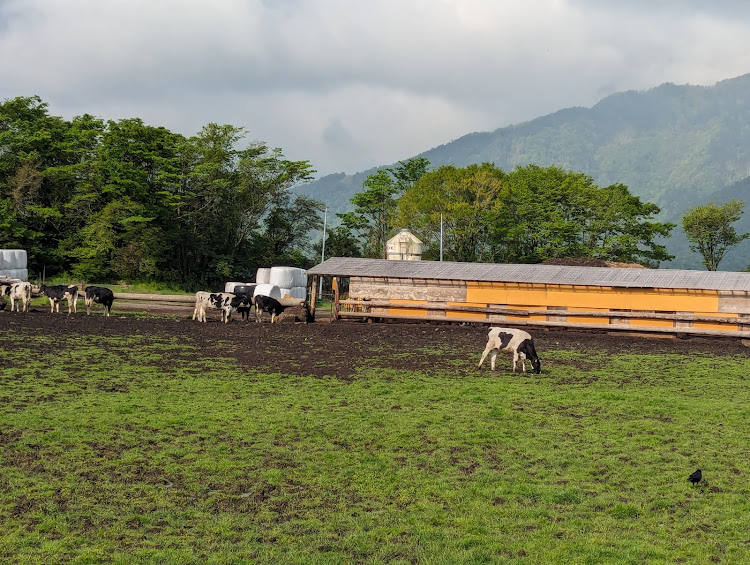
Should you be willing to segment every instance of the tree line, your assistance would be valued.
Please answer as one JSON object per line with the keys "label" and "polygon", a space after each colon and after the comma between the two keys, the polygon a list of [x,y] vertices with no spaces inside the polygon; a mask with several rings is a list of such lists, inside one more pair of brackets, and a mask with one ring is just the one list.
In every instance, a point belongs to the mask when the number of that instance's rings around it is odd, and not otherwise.
{"label": "tree line", "polygon": [[295,195],[289,188],[311,179],[314,170],[309,162],[285,160],[281,150],[256,141],[241,146],[246,131],[230,125],[207,124],[196,136],[186,137],[161,127],[146,126],[139,118],[105,121],[86,114],[68,121],[48,114],[48,105],[37,96],[12,98],[0,104],[0,248],[22,248],[28,250],[30,270],[37,275],[64,273],[76,279],[101,281],[134,280],[166,281],[188,288],[210,286],[235,277],[246,277],[258,267],[278,264],[311,265],[309,231],[321,228],[322,203],[305,196]]}
{"label": "tree line", "polygon": [[[144,124],[140,119],[103,120],[87,114],[68,120],[49,115],[48,105],[37,96],[12,98],[0,104],[0,248],[23,248],[29,252],[29,267],[34,276],[63,274],[83,281],[161,281],[188,289],[219,285],[229,279],[248,279],[258,267],[285,264],[306,268],[318,262],[323,242],[312,243],[311,231],[321,229],[324,204],[290,189],[311,179],[314,171],[308,161],[287,161],[280,150],[259,142],[244,143],[246,131],[232,125],[207,124],[192,138]],[[352,211],[339,215],[339,224],[326,231],[325,256],[384,257],[386,242],[398,228],[409,227],[424,243],[424,259],[457,261],[478,262],[536,263],[555,258],[593,258],[654,266],[671,258],[664,244],[675,225],[654,220],[660,208],[631,194],[623,183],[599,188],[588,175],[556,167],[522,166],[508,172],[488,163],[460,167],[442,166],[433,171],[425,158],[413,158],[367,176],[361,191],[351,199]],[[742,215],[743,202],[697,207],[683,217],[683,230],[708,269],[715,270],[724,254],[749,236],[737,234],[730,225]]]}
{"label": "tree line", "polygon": [[[473,262],[534,263],[561,258],[592,258],[657,267],[659,263],[674,258],[667,251],[665,243],[676,224],[654,221],[660,207],[634,196],[621,182],[601,188],[587,175],[552,166],[527,165],[505,172],[489,162],[460,168],[448,165],[429,171],[429,162],[423,158],[415,158],[372,174],[363,183],[363,191],[352,198],[353,211],[339,215],[342,224],[331,231],[328,245],[332,255],[383,257],[387,239],[400,227],[409,227],[424,243],[424,258],[435,260],[440,252],[445,260]],[[710,204],[693,208],[682,217],[682,227],[694,251],[699,252],[707,269],[715,271],[724,255],[750,235],[736,233],[732,225],[743,213],[744,202],[732,201],[723,205]]]}

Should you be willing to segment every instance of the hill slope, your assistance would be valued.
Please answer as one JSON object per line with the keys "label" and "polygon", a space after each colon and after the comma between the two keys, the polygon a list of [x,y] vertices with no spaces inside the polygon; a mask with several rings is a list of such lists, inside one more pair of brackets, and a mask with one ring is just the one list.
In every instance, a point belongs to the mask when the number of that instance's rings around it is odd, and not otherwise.
{"label": "hill slope", "polygon": [[[679,223],[679,218],[688,208],[722,196],[724,189],[735,186],[735,198],[744,199],[748,186],[738,183],[750,175],[750,73],[709,87],[667,84],[642,92],[630,91],[609,95],[591,108],[568,108],[531,121],[498,129],[492,132],[471,133],[453,141],[421,153],[435,168],[446,163],[462,167],[472,163],[491,162],[505,170],[532,163],[542,166],[553,165],[589,174],[600,187],[619,182],[627,185],[633,193],[662,207],[661,219]],[[362,189],[362,183],[374,169],[351,175],[328,175],[296,190],[326,202],[333,213],[350,209],[349,199]],[[669,244],[670,252],[680,255],[672,266],[701,268],[699,258],[690,253],[678,227],[674,230],[675,240]],[[750,260],[731,260],[739,253],[735,250],[726,257],[721,269],[744,268]]]}

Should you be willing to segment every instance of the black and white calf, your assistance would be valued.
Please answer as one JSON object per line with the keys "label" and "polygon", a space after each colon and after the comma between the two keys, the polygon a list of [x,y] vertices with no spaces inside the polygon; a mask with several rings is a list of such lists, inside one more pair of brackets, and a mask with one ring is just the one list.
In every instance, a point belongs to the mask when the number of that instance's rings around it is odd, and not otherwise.
{"label": "black and white calf", "polygon": [[53,286],[41,285],[41,293],[48,297],[50,304],[50,313],[59,312],[60,302],[67,299],[68,305],[68,315],[72,312],[77,312],[78,286],[56,285]]}
{"label": "black and white calf", "polygon": [[249,321],[250,317],[250,313],[254,305],[253,297],[251,293],[239,293],[239,292],[234,295],[242,298],[245,304],[238,306],[237,311],[243,320]]}
{"label": "black and white calf", "polygon": [[256,309],[256,323],[261,321],[262,312],[268,312],[271,316],[271,323],[274,323],[276,319],[286,308],[277,300],[271,297],[260,295],[254,297],[254,302]]}
{"label": "black and white calf", "polygon": [[0,290],[1,295],[9,296],[11,305],[10,311],[20,311],[29,312],[30,304],[32,293],[32,287],[30,282],[20,282],[1,285]]}
{"label": "black and white calf", "polygon": [[106,287],[90,286],[85,288],[85,300],[87,315],[90,315],[91,308],[93,303],[101,303],[104,307],[104,315],[108,317],[111,313],[111,309],[114,299],[114,294],[112,290]]}
{"label": "black and white calf", "polygon": [[232,293],[223,292],[225,293],[213,293],[209,295],[209,302],[212,306],[221,310],[222,312],[222,321],[226,323],[230,322],[232,313],[237,311],[241,307],[246,307],[250,306],[249,298],[245,295],[236,295]]}
{"label": "black and white calf", "polygon": [[488,340],[478,366],[481,366],[488,354],[490,355],[491,369],[494,370],[497,356],[499,351],[509,351],[513,353],[513,372],[516,372],[517,363],[520,358],[522,369],[526,373],[525,364],[527,358],[531,363],[534,373],[541,373],[541,361],[537,355],[531,335],[527,332],[523,330],[513,328],[491,327],[488,336]]}
{"label": "black and white calf", "polygon": [[195,295],[195,306],[192,319],[195,320],[197,316],[199,322],[206,322],[206,308],[213,307],[210,301],[210,293],[205,291],[198,291]]}

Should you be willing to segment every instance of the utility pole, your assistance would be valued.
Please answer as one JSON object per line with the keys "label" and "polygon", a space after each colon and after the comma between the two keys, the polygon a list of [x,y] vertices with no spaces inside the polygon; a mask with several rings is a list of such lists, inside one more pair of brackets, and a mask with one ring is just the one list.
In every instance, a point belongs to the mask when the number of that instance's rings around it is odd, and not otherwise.
{"label": "utility pole", "polygon": [[[324,223],[323,230],[322,243],[321,264],[325,259],[325,248],[326,238],[327,216],[327,205],[324,212]],[[321,275],[319,286],[319,294],[322,296],[323,277]]]}
{"label": "utility pole", "polygon": [[443,215],[441,212],[440,217],[440,260],[442,263],[443,259]]}

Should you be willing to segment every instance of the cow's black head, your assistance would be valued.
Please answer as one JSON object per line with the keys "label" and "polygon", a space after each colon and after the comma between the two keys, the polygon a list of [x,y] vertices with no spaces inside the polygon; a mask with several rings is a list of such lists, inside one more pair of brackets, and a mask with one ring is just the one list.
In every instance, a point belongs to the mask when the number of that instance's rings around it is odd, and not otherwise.
{"label": "cow's black head", "polygon": [[531,359],[531,362],[534,369],[534,373],[539,374],[541,373],[541,362],[539,358],[534,358],[536,359]]}

